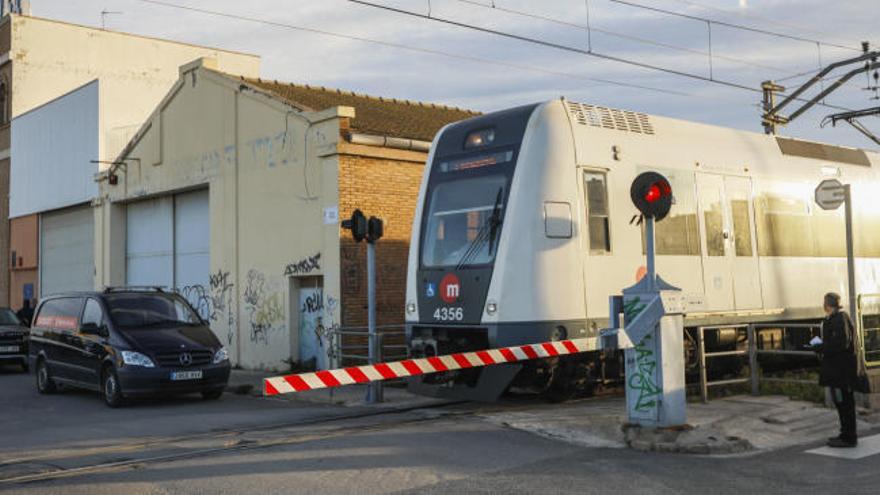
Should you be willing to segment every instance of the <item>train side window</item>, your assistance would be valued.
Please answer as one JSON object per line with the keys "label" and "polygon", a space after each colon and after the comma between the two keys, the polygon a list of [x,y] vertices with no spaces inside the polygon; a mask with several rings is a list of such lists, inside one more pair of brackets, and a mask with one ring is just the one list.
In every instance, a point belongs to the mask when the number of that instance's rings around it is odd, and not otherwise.
{"label": "train side window", "polygon": [[793,187],[789,183],[760,183],[762,190],[756,200],[756,209],[758,252],[759,256],[778,257],[807,257],[814,256],[823,251],[831,253],[843,250],[843,242],[839,241],[825,245],[819,250],[815,249],[812,225],[816,214],[811,214],[809,197],[810,191],[807,187]]}
{"label": "train side window", "polygon": [[591,252],[607,253],[611,252],[610,230],[606,174],[601,172],[587,171],[584,175],[584,188],[586,199],[589,239]]}
{"label": "train side window", "polygon": [[752,246],[752,240],[749,210],[749,202],[747,198],[736,198],[730,200],[731,213],[735,239],[735,255],[741,257],[750,257],[753,255]]}

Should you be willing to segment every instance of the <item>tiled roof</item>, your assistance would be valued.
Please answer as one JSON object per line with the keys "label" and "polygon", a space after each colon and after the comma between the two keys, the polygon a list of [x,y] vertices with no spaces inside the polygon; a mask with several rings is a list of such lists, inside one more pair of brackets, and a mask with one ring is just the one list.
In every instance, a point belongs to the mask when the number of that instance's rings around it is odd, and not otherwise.
{"label": "tiled roof", "polygon": [[431,141],[436,133],[446,124],[479,115],[478,112],[440,105],[364,95],[335,89],[262,80],[241,78],[248,84],[274,94],[299,106],[318,111],[337,106],[349,106],[355,108],[355,115],[350,124],[354,131],[368,134]]}

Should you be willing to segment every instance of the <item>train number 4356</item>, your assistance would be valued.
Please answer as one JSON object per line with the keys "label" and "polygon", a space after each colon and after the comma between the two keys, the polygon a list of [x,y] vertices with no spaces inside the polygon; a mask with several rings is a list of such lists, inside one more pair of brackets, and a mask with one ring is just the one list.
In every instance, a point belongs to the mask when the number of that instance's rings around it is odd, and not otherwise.
{"label": "train number 4356", "polygon": [[443,307],[441,308],[437,308],[433,314],[433,319],[440,321],[459,321],[463,320],[463,307]]}

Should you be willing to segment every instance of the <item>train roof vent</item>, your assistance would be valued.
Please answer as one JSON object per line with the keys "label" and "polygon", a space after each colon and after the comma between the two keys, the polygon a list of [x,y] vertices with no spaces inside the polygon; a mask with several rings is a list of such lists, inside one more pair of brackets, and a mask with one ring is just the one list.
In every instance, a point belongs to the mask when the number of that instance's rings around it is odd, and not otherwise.
{"label": "train roof vent", "polygon": [[566,102],[572,118],[583,125],[650,135],[654,135],[654,130],[648,115],[641,113],[573,102]]}

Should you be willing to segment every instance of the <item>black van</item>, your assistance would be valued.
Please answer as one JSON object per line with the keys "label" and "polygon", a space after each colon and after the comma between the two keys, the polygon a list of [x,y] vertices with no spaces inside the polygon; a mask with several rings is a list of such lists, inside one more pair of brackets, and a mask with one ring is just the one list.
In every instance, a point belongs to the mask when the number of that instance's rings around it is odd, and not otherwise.
{"label": "black van", "polygon": [[42,394],[55,392],[58,384],[101,391],[108,406],[115,407],[123,403],[126,398],[163,394],[192,393],[200,392],[205,399],[216,399],[221,396],[229,378],[230,368],[227,351],[205,322],[181,295],[158,289],[108,288],[102,292],[74,293],[51,296],[42,300],[35,313],[30,335],[29,358],[36,371],[37,389]]}

